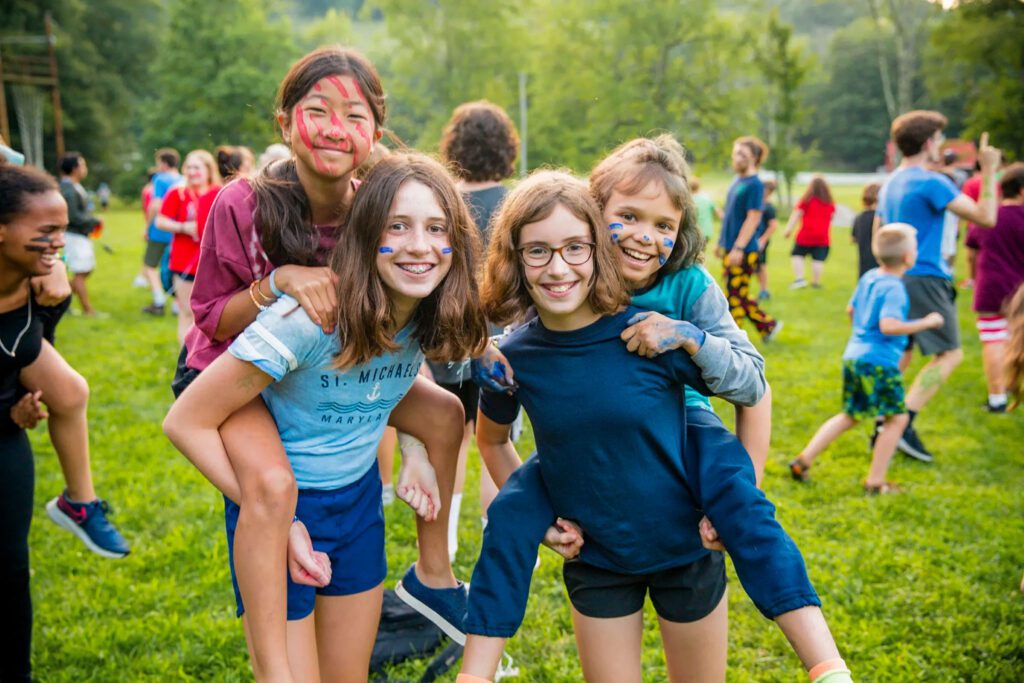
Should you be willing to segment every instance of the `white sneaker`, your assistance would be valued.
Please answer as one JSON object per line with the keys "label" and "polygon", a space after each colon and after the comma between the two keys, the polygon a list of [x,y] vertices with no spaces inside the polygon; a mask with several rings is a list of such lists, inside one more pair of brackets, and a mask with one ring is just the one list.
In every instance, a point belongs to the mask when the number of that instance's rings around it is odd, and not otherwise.
{"label": "white sneaker", "polygon": [[788,289],[795,290],[805,288],[809,285],[804,279],[798,279],[793,282]]}
{"label": "white sneaker", "polygon": [[144,289],[150,287],[147,281],[141,274],[137,274],[133,281],[131,285],[135,288],[142,288]]}

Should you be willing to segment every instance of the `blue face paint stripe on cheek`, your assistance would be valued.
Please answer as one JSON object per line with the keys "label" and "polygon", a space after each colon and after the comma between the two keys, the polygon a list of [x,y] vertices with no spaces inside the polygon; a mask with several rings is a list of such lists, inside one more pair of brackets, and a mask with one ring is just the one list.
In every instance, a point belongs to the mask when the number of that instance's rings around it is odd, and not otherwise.
{"label": "blue face paint stripe on cheek", "polygon": [[674,246],[674,241],[669,238],[664,238],[664,246],[668,247],[670,248]]}
{"label": "blue face paint stripe on cheek", "polygon": [[617,242],[620,238],[620,233],[614,232],[611,234],[611,238],[613,242]]}
{"label": "blue face paint stripe on cheek", "polygon": [[450,247],[444,247],[446,248],[442,248],[442,254],[448,254],[452,253],[452,248]]}
{"label": "blue face paint stripe on cheek", "polygon": [[613,230],[621,229],[624,227],[623,224],[619,223],[615,222],[617,223],[612,223],[608,225],[608,229]]}
{"label": "blue face paint stripe on cheek", "polygon": [[667,260],[665,256],[660,254],[659,255],[659,265],[664,266]]}
{"label": "blue face paint stripe on cheek", "polygon": [[394,251],[391,247],[383,246],[379,248],[379,253],[385,254],[388,253],[394,253]]}

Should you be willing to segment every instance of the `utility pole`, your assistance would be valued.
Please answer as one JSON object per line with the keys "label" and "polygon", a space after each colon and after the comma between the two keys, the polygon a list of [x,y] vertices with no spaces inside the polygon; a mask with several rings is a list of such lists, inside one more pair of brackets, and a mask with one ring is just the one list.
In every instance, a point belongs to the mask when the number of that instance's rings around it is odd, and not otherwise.
{"label": "utility pole", "polygon": [[520,136],[520,173],[521,177],[525,177],[528,173],[527,142],[528,137],[527,92],[527,74],[524,72],[519,72],[518,76],[519,88],[519,102],[520,124],[519,128]]}

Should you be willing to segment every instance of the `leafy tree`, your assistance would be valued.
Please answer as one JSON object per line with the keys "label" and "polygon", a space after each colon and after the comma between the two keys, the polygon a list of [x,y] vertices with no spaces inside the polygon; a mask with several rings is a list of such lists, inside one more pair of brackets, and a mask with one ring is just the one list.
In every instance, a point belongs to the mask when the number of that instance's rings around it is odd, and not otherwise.
{"label": "leafy tree", "polygon": [[273,104],[278,84],[297,52],[288,19],[276,13],[277,7],[269,0],[223,0],[213,3],[202,0],[172,0],[169,6],[167,27],[153,71],[158,96],[146,106],[142,157],[148,157],[157,147],[172,146],[183,152],[195,148],[210,149],[219,144],[244,144],[258,148],[274,140]]}
{"label": "leafy tree", "polygon": [[783,176],[784,192],[780,194],[788,205],[792,201],[791,185],[802,157],[799,149],[795,149],[794,137],[796,129],[807,116],[807,107],[801,100],[799,91],[814,63],[801,44],[793,40],[793,28],[779,19],[779,13],[777,8],[770,13],[756,57],[758,67],[768,85],[767,112],[769,123],[769,145],[772,150],[769,165]]}
{"label": "leafy tree", "polygon": [[[939,11],[939,4],[917,0],[865,0],[878,32],[878,57],[877,62],[883,86],[883,93],[890,120],[914,107],[914,84],[919,74],[921,50],[931,26]],[[883,43],[885,34],[891,32],[895,42],[895,68],[885,59],[886,47]]]}
{"label": "leafy tree", "polygon": [[612,146],[624,140],[659,130],[673,132],[700,161],[722,161],[729,139],[754,128],[758,86],[749,67],[749,51],[735,23],[717,14],[710,0],[681,3],[665,0],[625,4],[611,0],[573,0],[545,6],[537,12],[530,72],[530,162],[567,164],[583,171]]}
{"label": "leafy tree", "polygon": [[505,108],[515,117],[519,72],[525,68],[528,43],[525,26],[528,3],[493,3],[482,0],[439,0],[430,3],[417,0],[378,0],[368,7],[383,14],[390,39],[380,41],[370,54],[380,71],[389,95],[391,126],[407,143],[424,148],[436,147],[444,123],[458,104],[469,100],[488,99]]}
{"label": "leafy tree", "polygon": [[975,138],[985,131],[991,132],[993,144],[1001,147],[1008,156],[1018,159],[1024,158],[1024,64],[1024,4],[1016,0],[990,0],[986,2],[961,2],[958,8],[946,12],[930,39],[927,52],[929,66],[925,78],[929,91],[934,97],[962,100],[965,104],[965,134]]}

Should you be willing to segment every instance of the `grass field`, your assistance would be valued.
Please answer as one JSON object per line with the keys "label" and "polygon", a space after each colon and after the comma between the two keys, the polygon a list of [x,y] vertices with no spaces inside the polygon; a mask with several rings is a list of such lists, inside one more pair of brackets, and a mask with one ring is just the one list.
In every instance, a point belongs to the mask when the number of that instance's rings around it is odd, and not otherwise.
{"label": "grass field", "polygon": [[[784,465],[840,403],[839,361],[849,330],[843,310],[855,280],[855,254],[845,230],[836,230],[823,290],[789,291],[788,243],[776,237],[770,255],[773,299],[767,308],[787,323],[779,341],[764,351],[775,398],[773,447],[763,485],[778,507],[778,517],[801,548],[837,640],[858,681],[1024,681],[1024,600],[1018,588],[1024,568],[1024,518],[1020,512],[1024,480],[1024,422],[1020,414],[990,415],[978,409],[985,391],[968,295],[959,299],[966,361],[918,420],[919,432],[938,457],[930,466],[897,456],[890,475],[907,486],[905,495],[866,499],[859,486],[868,466],[867,426],[847,434],[822,456],[808,486],[791,482]],[[58,331],[58,349],[90,380],[93,465],[98,492],[113,503],[114,519],[134,546],[130,557],[119,561],[101,560],[46,518],[43,503],[63,488],[58,464],[42,427],[32,435],[37,455],[36,515],[31,536],[35,622],[34,661],[38,681],[234,681],[252,678],[229,584],[221,498],[164,438],[159,425],[172,398],[168,387],[177,354],[173,318],[155,319],[139,314],[147,295],[129,285],[141,262],[140,212],[109,211],[103,239],[116,253],[98,252],[98,268],[90,283],[97,307],[112,314],[108,320],[67,317]],[[544,549],[522,633],[509,646],[525,681],[577,681],[580,677],[558,558]],[[801,681],[801,666],[773,624],[761,618],[743,592],[731,571],[729,681]],[[413,514],[399,503],[388,509],[389,586],[415,557]],[[479,545],[480,525],[474,490],[480,462],[473,451],[463,513],[456,573],[468,580]],[[666,672],[650,605],[644,657],[645,680],[663,680]],[[859,189],[850,189],[836,198],[856,208]],[[395,673],[413,680],[417,667],[408,666]],[[532,445],[526,437],[519,450],[528,455]],[[731,409],[719,406],[719,412],[731,422]]]}

